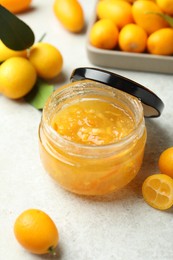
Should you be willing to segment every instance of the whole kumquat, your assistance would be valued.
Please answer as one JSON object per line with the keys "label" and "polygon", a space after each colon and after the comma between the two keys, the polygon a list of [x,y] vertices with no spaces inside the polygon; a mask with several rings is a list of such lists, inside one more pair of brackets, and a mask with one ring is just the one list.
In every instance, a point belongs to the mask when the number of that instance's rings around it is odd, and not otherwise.
{"label": "whole kumquat", "polygon": [[97,48],[108,49],[112,49],[117,45],[118,41],[118,36],[119,32],[117,26],[111,20],[107,19],[101,19],[96,22],[95,23],[92,27],[89,35],[90,43]]}
{"label": "whole kumquat", "polygon": [[10,49],[0,40],[0,63],[8,59],[8,58],[15,57],[19,57],[17,56],[23,57],[27,57],[27,50],[17,51]]}
{"label": "whole kumquat", "polygon": [[112,20],[117,26],[120,29],[127,24],[133,22],[132,9],[131,4],[125,1],[119,0],[105,0],[107,1],[102,1],[98,2],[96,10],[98,18],[101,19],[105,18],[108,19]]}
{"label": "whole kumquat", "polygon": [[37,75],[36,71],[34,67],[28,59],[21,57],[11,57],[3,62],[0,66],[0,93],[1,93],[5,96],[12,99],[18,99],[23,97],[31,91],[35,84],[37,79]]}
{"label": "whole kumquat", "polygon": [[77,0],[54,0],[53,9],[54,12],[56,17],[60,23],[61,23],[64,28],[73,33],[77,33],[81,32],[84,27],[85,23],[84,11],[79,1]]}
{"label": "whole kumquat", "polygon": [[159,158],[159,162],[158,163],[160,171],[164,174],[168,175],[173,178],[173,147],[170,147],[168,148],[162,152]]}
{"label": "whole kumquat", "polygon": [[173,53],[173,28],[165,28],[158,30],[154,32],[151,34],[150,35],[147,40],[147,49],[150,54],[161,55],[172,55]]}
{"label": "whole kumquat", "polygon": [[27,10],[29,7],[32,1],[33,0],[1,0],[0,3],[3,6],[11,12],[14,13],[19,13]]}
{"label": "whole kumquat", "polygon": [[171,0],[156,0],[157,5],[161,8],[162,11],[169,15],[173,15],[173,1]]}
{"label": "whole kumquat", "polygon": [[118,40],[120,49],[123,51],[137,53],[145,52],[143,51],[146,49],[147,43],[147,34],[144,29],[136,24],[126,24],[121,30],[119,34],[119,38]]}
{"label": "whole kumquat", "polygon": [[162,28],[169,27],[169,25],[164,19],[164,18],[157,14],[162,12],[158,5],[154,2],[146,0],[138,0],[137,2],[136,0],[132,6],[132,12],[135,23],[142,27],[147,33],[149,35],[154,32]]}
{"label": "whole kumquat", "polygon": [[50,253],[54,254],[59,240],[59,234],[55,224],[51,218],[44,212],[38,209],[28,209],[19,215],[15,222],[14,227],[14,232],[15,236],[18,241],[24,248],[32,253],[37,254],[43,254]]}
{"label": "whole kumquat", "polygon": [[61,53],[58,48],[49,43],[43,42],[39,42],[35,44],[30,48],[29,56],[28,58],[36,70],[38,76],[44,79],[51,79],[59,75],[62,70],[63,64],[63,57]]}

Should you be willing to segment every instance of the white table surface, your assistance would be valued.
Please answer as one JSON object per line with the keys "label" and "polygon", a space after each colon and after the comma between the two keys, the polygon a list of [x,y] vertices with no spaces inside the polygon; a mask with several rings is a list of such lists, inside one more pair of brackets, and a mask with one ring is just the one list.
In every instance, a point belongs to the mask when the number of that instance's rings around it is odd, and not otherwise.
{"label": "white table surface", "polygon": [[[0,186],[0,260],[28,260],[51,259],[51,256],[37,256],[29,253],[18,244],[13,233],[13,225],[16,218],[23,210],[30,208],[38,208],[48,213],[55,222],[59,230],[60,240],[55,259],[70,260],[173,260],[173,209],[164,212],[153,209],[144,202],[141,193],[141,186],[144,179],[149,175],[159,172],[157,163],[160,153],[169,146],[173,146],[173,75],[117,70],[110,69],[113,71],[145,85],[157,94],[165,102],[165,108],[161,117],[156,119],[146,119],[148,137],[143,166],[137,177],[125,188],[113,195],[102,198],[87,198],[74,195],[60,188],[45,172],[40,161],[38,149],[38,127],[42,113],[23,101],[12,101],[0,95],[0,173],[1,177]],[[57,21],[52,10],[53,0],[33,0],[32,11],[19,15],[33,30],[36,36],[36,40],[40,39],[43,34],[47,33],[45,41],[53,44],[58,47],[64,57],[64,65],[62,73],[55,83],[56,88],[68,82],[71,73],[74,68],[84,66],[93,66],[88,60],[86,52],[86,33],[76,35],[68,32]],[[95,1],[80,0],[81,4],[84,9],[87,29],[89,19],[94,8]]]}

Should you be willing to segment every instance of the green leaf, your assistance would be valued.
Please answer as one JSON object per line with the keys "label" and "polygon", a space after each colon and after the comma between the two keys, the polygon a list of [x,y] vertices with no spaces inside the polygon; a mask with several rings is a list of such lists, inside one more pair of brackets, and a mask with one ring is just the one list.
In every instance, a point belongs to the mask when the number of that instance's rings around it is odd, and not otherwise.
{"label": "green leaf", "polygon": [[50,95],[52,94],[54,90],[54,86],[49,84],[41,79],[38,79],[35,86],[34,87],[31,91],[25,98],[25,100],[37,109],[41,109],[43,108],[45,103]]}
{"label": "green leaf", "polygon": [[0,38],[5,45],[9,48],[13,50],[23,50],[28,48],[32,46],[35,40],[35,37],[33,32],[30,27],[16,16],[10,12],[5,8],[1,5],[0,6]]}
{"label": "green leaf", "polygon": [[153,12],[148,12],[150,11],[146,12],[146,14],[153,14],[161,16],[172,28],[173,26],[173,17],[172,17],[169,15],[163,13]]}
{"label": "green leaf", "polygon": [[173,26],[173,17],[170,16],[166,14],[161,14],[161,15],[168,23],[172,28]]}

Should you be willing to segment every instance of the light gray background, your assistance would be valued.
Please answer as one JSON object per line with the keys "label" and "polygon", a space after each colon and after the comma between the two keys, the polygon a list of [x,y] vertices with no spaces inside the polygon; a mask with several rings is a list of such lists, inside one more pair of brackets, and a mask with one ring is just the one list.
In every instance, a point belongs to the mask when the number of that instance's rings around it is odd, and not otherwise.
{"label": "light gray background", "polygon": [[[48,256],[35,256],[24,250],[16,241],[13,234],[13,225],[16,218],[23,210],[30,208],[40,208],[49,214],[57,225],[60,235],[60,241],[55,259],[70,260],[173,260],[173,209],[164,212],[153,209],[144,202],[141,193],[141,186],[144,179],[151,174],[158,173],[158,167],[157,163],[160,153],[169,146],[173,146],[173,79],[172,75],[157,74],[151,73],[128,71],[109,69],[113,71],[145,85],[157,94],[165,102],[165,108],[161,118],[146,120],[146,124],[148,132],[148,137],[143,166],[136,179],[129,185],[119,192],[103,199],[99,198],[86,198],[74,195],[60,188],[45,172],[40,162],[38,147],[38,127],[42,113],[23,101],[17,102],[0,96],[0,218],[0,260],[29,260],[52,259]],[[33,11],[18,15],[31,26],[36,36],[36,40],[40,39],[43,34],[47,33],[45,41],[53,44],[58,47],[64,57],[64,65],[62,74],[55,83],[56,88],[68,82],[71,73],[74,68],[84,66],[93,66],[89,61],[86,54],[86,33],[75,35],[64,30],[55,17],[52,8],[53,0],[33,0]],[[85,12],[87,26],[95,5],[95,1],[79,0]]]}

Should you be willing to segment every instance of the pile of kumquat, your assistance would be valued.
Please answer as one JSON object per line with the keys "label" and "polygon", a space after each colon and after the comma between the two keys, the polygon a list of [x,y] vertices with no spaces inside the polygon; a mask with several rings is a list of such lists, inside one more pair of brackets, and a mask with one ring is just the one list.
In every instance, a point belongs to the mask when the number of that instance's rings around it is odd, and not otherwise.
{"label": "pile of kumquat", "polygon": [[89,33],[90,44],[97,48],[111,50],[119,50],[124,52],[139,53],[147,53],[157,55],[173,55],[173,1],[171,0],[102,0],[97,2],[96,11],[97,21],[93,24]]}
{"label": "pile of kumquat", "polygon": [[5,46],[0,39],[0,93],[9,98],[14,99],[18,99],[23,97],[31,91],[35,84],[38,77],[45,79],[52,79],[58,76],[62,70],[63,62],[63,57],[60,51],[56,47],[49,43],[44,42],[40,42],[33,44],[29,50],[17,51],[12,50]]}

